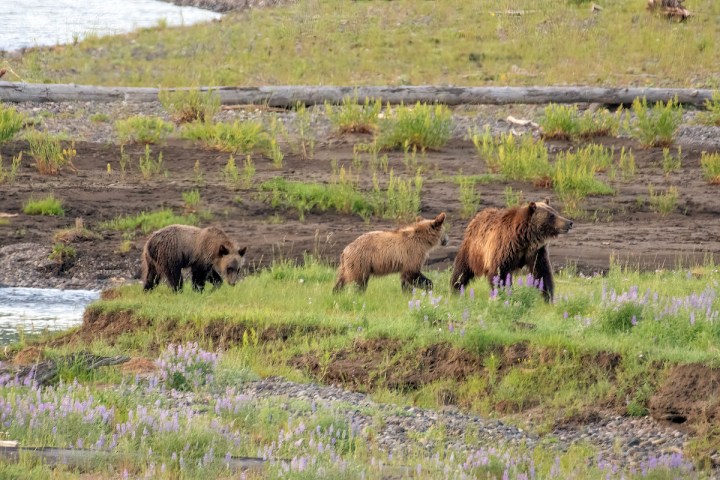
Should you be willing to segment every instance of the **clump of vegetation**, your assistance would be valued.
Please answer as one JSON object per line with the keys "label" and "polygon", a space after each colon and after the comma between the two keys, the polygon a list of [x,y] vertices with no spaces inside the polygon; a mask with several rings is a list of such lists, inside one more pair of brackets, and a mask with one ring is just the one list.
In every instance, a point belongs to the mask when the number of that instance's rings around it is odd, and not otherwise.
{"label": "clump of vegetation", "polygon": [[461,175],[457,178],[461,207],[461,214],[462,218],[470,218],[475,215],[479,207],[481,199],[476,187],[478,182],[476,178],[471,176],[465,176]]}
{"label": "clump of vegetation", "polygon": [[100,235],[88,229],[84,226],[84,222],[82,218],[76,218],[74,227],[58,230],[53,236],[54,242],[73,243],[79,241],[83,241],[92,240],[100,238]]}
{"label": "clump of vegetation", "polygon": [[417,216],[420,211],[421,203],[421,191],[423,183],[423,178],[418,172],[414,178],[408,178],[404,179],[394,175],[392,168],[390,171],[387,187],[384,193],[382,212],[383,217],[407,221],[411,221]]}
{"label": "clump of vegetation", "polygon": [[110,117],[108,114],[104,113],[95,113],[90,116],[90,120],[95,123],[107,123],[110,121]]}
{"label": "clump of vegetation", "polygon": [[402,148],[408,149],[414,147],[421,150],[440,148],[445,145],[451,136],[453,123],[451,113],[447,106],[439,104],[431,105],[418,103],[414,106],[401,105],[392,110],[388,105],[385,117],[381,120],[377,143],[383,148],[389,148],[393,149]]}
{"label": "clump of vegetation", "polygon": [[333,126],[341,133],[373,133],[377,128],[379,120],[379,115],[382,108],[382,104],[380,100],[373,100],[366,98],[363,104],[358,103],[357,98],[345,97],[341,106],[335,107],[326,103],[326,111],[329,119]]}
{"label": "clump of vegetation", "polygon": [[670,149],[666,147],[667,148],[663,148],[663,156],[662,163],[663,171],[666,176],[674,172],[680,171],[682,164],[682,148],[680,147],[677,148],[677,154],[678,155],[674,156],[670,153]]}
{"label": "clump of vegetation", "polygon": [[176,123],[205,122],[211,122],[216,113],[220,110],[221,100],[219,94],[213,90],[201,91],[198,89],[182,89],[173,91],[167,90],[161,90],[158,95],[159,100],[163,106],[168,112]]}
{"label": "clump of vegetation", "polygon": [[666,216],[676,208],[679,195],[678,190],[676,186],[672,186],[663,192],[657,191],[653,185],[649,185],[648,189],[649,193],[649,203],[651,208],[654,212],[659,213],[663,216]]}
{"label": "clump of vegetation", "polygon": [[53,244],[50,254],[48,258],[59,265],[61,269],[65,268],[68,264],[74,260],[77,254],[75,247],[61,242]]}
{"label": "clump of vegetation", "polygon": [[23,212],[28,215],[57,216],[64,216],[65,212],[62,206],[62,203],[59,199],[55,198],[53,194],[37,199],[31,198],[23,204]]}
{"label": "clump of vegetation", "polygon": [[15,109],[0,103],[0,145],[12,139],[23,127],[24,121],[25,121],[24,116]]}
{"label": "clump of vegetation", "polygon": [[523,198],[523,191],[516,191],[510,186],[506,186],[503,192],[506,207],[513,207],[521,205]]}
{"label": "clump of vegetation", "polygon": [[634,120],[631,125],[631,135],[643,145],[647,147],[660,146],[666,147],[672,145],[676,131],[679,127],[682,120],[683,109],[676,99],[672,99],[665,103],[661,101],[656,103],[652,108],[648,107],[646,98],[644,96],[642,99],[636,98],[632,106],[632,110],[635,116]]}
{"label": "clump of vegetation", "polygon": [[622,109],[613,114],[606,109],[602,109],[595,111],[586,110],[581,114],[575,105],[570,106],[551,104],[545,107],[544,114],[539,122],[543,132],[543,136],[548,139],[559,138],[567,139],[588,138],[595,136],[610,135],[617,135],[620,129]]}
{"label": "clump of vegetation", "polygon": [[284,131],[283,124],[274,116],[272,116],[270,124],[270,154],[274,168],[281,168],[283,164],[284,155],[279,145],[278,137],[280,133]]}
{"label": "clump of vegetation", "polygon": [[706,100],[705,105],[705,112],[698,112],[698,121],[703,124],[713,126],[720,126],[720,91],[714,91],[710,100]]}
{"label": "clump of vegetation", "polygon": [[22,151],[17,156],[13,157],[9,168],[4,166],[2,157],[0,154],[0,184],[8,184],[14,182],[19,168],[21,164],[22,158]]}
{"label": "clump of vegetation", "polygon": [[620,170],[622,178],[625,180],[628,180],[635,176],[636,170],[636,165],[634,155],[631,149],[625,150],[625,147],[622,147],[618,160],[618,166]]}
{"label": "clump of vegetation", "polygon": [[310,159],[314,158],[315,136],[312,126],[312,120],[311,111],[307,109],[304,103],[298,103],[295,107],[294,125],[296,130],[297,137],[294,143],[296,151],[301,155],[303,159]]}
{"label": "clump of vegetation", "polygon": [[120,120],[115,123],[115,129],[121,143],[135,143],[156,144],[164,142],[167,137],[174,131],[174,127],[172,123],[166,121],[159,117],[139,115],[130,117],[124,120]]}
{"label": "clump of vegetation", "polygon": [[471,132],[471,139],[481,157],[487,164],[489,169],[493,172],[502,174],[506,178],[512,180],[526,180],[539,182],[549,178],[551,170],[546,146],[542,140],[536,140],[530,135],[524,135],[516,138],[512,133],[503,134],[496,140],[492,135],[488,126],[483,133]]}
{"label": "clump of vegetation", "polygon": [[162,210],[151,212],[142,212],[136,215],[130,215],[120,216],[100,224],[99,228],[103,230],[108,230],[124,232],[132,234],[138,231],[144,234],[146,234],[172,224],[198,225],[198,218],[196,214],[177,215],[170,209],[162,209]]}
{"label": "clump of vegetation", "polygon": [[701,157],[701,166],[704,178],[711,184],[720,184],[720,153],[716,152],[712,153],[702,152]]}
{"label": "clump of vegetation", "polygon": [[199,189],[193,189],[181,193],[184,205],[185,212],[193,213],[197,212],[197,210],[201,202],[201,197]]}
{"label": "clump of vegetation", "polygon": [[240,176],[240,172],[237,166],[234,156],[231,154],[228,159],[227,164],[222,168],[221,174],[223,178],[230,188],[235,188],[239,184]]}
{"label": "clump of vegetation", "polygon": [[613,189],[606,184],[596,178],[596,173],[612,166],[612,152],[608,149],[599,145],[592,144],[574,151],[560,152],[556,157],[551,174],[553,188],[564,205],[565,211],[568,215],[575,216],[582,214],[581,203],[590,194],[613,194]]}
{"label": "clump of vegetation", "polygon": [[258,151],[269,155],[271,147],[271,138],[261,121],[236,121],[231,124],[227,123],[209,123],[195,122],[185,125],[181,131],[181,138],[200,141],[207,147],[221,151],[246,154]]}
{"label": "clump of vegetation", "polygon": [[28,142],[30,151],[30,155],[35,161],[36,168],[40,174],[49,175],[57,175],[61,169],[67,167],[74,171],[77,171],[72,162],[77,154],[73,141],[66,148],[62,144],[66,142],[64,136],[50,134],[46,132],[32,131],[26,133],[25,137]]}
{"label": "clump of vegetation", "polygon": [[153,157],[149,145],[146,144],[144,154],[138,158],[138,167],[143,179],[148,180],[154,176],[161,174],[165,171],[164,169],[163,156],[162,152],[158,153],[157,157]]}

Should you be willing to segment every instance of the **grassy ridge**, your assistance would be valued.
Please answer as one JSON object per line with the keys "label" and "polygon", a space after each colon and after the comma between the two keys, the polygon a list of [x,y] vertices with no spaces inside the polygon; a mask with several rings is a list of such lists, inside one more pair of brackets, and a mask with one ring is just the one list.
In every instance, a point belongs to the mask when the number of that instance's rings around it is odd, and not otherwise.
{"label": "grassy ridge", "polygon": [[[24,81],[141,86],[329,84],[363,85],[384,84],[528,85],[563,84],[718,87],[715,52],[720,38],[714,20],[720,13],[720,4],[711,0],[698,0],[691,6],[696,15],[682,24],[646,12],[642,3],[608,0],[600,13],[590,13],[587,2],[575,7],[565,0],[507,2],[486,0],[433,2],[351,2],[338,11],[335,0],[303,0],[283,8],[257,9],[225,17],[222,22],[178,28],[160,26],[124,36],[99,38],[90,35],[78,45],[26,52],[20,60],[4,60]],[[524,12],[520,15],[507,14],[508,10]]]}

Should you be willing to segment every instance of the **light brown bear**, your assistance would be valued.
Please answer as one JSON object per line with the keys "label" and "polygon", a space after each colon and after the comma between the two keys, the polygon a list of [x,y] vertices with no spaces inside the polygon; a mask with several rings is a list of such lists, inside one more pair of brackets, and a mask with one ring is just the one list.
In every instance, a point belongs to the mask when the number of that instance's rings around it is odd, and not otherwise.
{"label": "light brown bear", "polygon": [[142,255],[142,277],[145,292],[151,290],[164,278],[174,291],[182,290],[183,283],[182,268],[190,268],[193,288],[201,292],[207,280],[211,281],[216,288],[224,280],[230,285],[234,285],[238,278],[239,272],[244,263],[244,257],[247,247],[240,248],[220,229],[216,227],[201,228],[184,225],[170,225],[154,232],[146,242]]}
{"label": "light brown bear", "polygon": [[341,255],[334,292],[341,291],[346,284],[355,282],[363,292],[371,275],[384,275],[401,272],[401,286],[404,292],[416,287],[432,289],[432,281],[421,273],[421,269],[431,250],[439,244],[446,246],[448,239],[443,227],[446,214],[441,212],[434,220],[419,219],[416,223],[391,231],[372,231],[362,235],[345,247]]}
{"label": "light brown bear", "polygon": [[466,286],[474,276],[485,276],[492,283],[495,276],[499,276],[500,281],[505,282],[509,275],[527,265],[534,278],[542,280],[542,290],[546,301],[552,301],[554,291],[553,274],[547,247],[548,241],[562,233],[566,233],[572,228],[573,222],[562,216],[545,201],[506,209],[488,208],[478,213],[467,226],[462,243],[456,256],[451,281],[452,287],[458,290]]}

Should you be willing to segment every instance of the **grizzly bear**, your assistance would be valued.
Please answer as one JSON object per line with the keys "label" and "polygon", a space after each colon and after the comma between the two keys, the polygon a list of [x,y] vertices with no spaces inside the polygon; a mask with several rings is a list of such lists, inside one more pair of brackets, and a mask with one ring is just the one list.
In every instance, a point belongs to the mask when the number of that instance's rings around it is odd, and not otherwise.
{"label": "grizzly bear", "polygon": [[431,250],[439,244],[446,246],[448,239],[442,227],[446,214],[441,212],[434,220],[419,219],[416,223],[391,231],[372,231],[362,235],[345,247],[341,255],[334,292],[341,291],[346,284],[356,282],[362,292],[365,291],[370,275],[384,275],[401,272],[401,286],[404,292],[410,290],[414,287],[420,287],[428,290],[433,288],[432,281],[421,273],[421,269]]}
{"label": "grizzly bear", "polygon": [[464,238],[455,259],[451,282],[452,287],[458,290],[466,286],[474,276],[486,276],[491,283],[497,274],[503,282],[512,273],[526,266],[536,279],[541,279],[543,295],[546,301],[552,301],[554,292],[553,274],[548,252],[547,242],[561,233],[566,233],[572,228],[573,222],[563,217],[545,201],[506,209],[488,208],[478,213],[470,222],[465,231]]}
{"label": "grizzly bear", "polygon": [[216,227],[201,228],[184,225],[170,225],[154,232],[146,242],[142,255],[142,277],[145,292],[151,290],[164,278],[173,290],[178,291],[182,289],[183,283],[182,268],[190,268],[192,283],[195,290],[202,291],[208,279],[216,288],[224,280],[230,285],[234,285],[238,278],[239,270],[243,266],[246,247],[239,248],[222,230]]}

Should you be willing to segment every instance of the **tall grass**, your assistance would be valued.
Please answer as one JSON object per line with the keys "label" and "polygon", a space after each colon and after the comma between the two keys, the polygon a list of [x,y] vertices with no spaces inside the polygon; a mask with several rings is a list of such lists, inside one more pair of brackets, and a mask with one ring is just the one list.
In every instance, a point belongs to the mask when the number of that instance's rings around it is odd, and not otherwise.
{"label": "tall grass", "polygon": [[15,109],[0,103],[0,145],[10,140],[23,128],[24,120],[24,116]]}
{"label": "tall grass", "polygon": [[77,153],[74,146],[74,141],[67,146],[63,145],[67,143],[64,136],[51,134],[46,132],[34,131],[25,133],[25,137],[28,142],[30,155],[35,161],[36,168],[40,174],[49,175],[56,175],[65,167],[76,170],[72,162]]}
{"label": "tall grass", "polygon": [[341,105],[336,107],[327,103],[325,105],[328,118],[334,127],[341,133],[374,133],[377,128],[382,107],[380,100],[372,100],[366,97],[363,103],[358,103],[357,97],[344,97]]}
{"label": "tall grass", "polygon": [[158,96],[161,103],[176,123],[203,122],[212,122],[214,116],[220,109],[221,100],[219,94],[213,90],[203,91],[196,89],[180,90],[172,91],[161,89]]}
{"label": "tall grass", "polygon": [[393,109],[388,106],[385,117],[381,120],[377,142],[381,147],[394,149],[403,148],[407,149],[416,148],[423,151],[427,149],[437,149],[445,145],[450,138],[452,131],[452,114],[446,105],[432,105],[418,103],[413,106],[400,105]]}
{"label": "tall grass", "polygon": [[672,145],[677,130],[682,120],[683,109],[676,99],[669,100],[667,103],[657,102],[652,108],[648,107],[646,97],[640,99],[635,99],[632,106],[632,111],[635,116],[631,124],[631,133],[632,137],[638,140],[642,145],[647,147],[660,146],[667,147]]}
{"label": "tall grass", "polygon": [[512,180],[522,180],[539,181],[549,177],[551,170],[546,146],[542,140],[535,140],[530,134],[517,137],[510,133],[502,134],[496,140],[487,127],[482,134],[476,131],[471,132],[471,139],[478,153],[487,164],[490,171],[502,174],[506,178]]}
{"label": "tall grass", "polygon": [[115,128],[118,138],[122,144],[129,142],[135,143],[154,144],[162,143],[174,130],[173,124],[166,121],[159,117],[155,117],[142,115],[137,115],[115,122]]}

